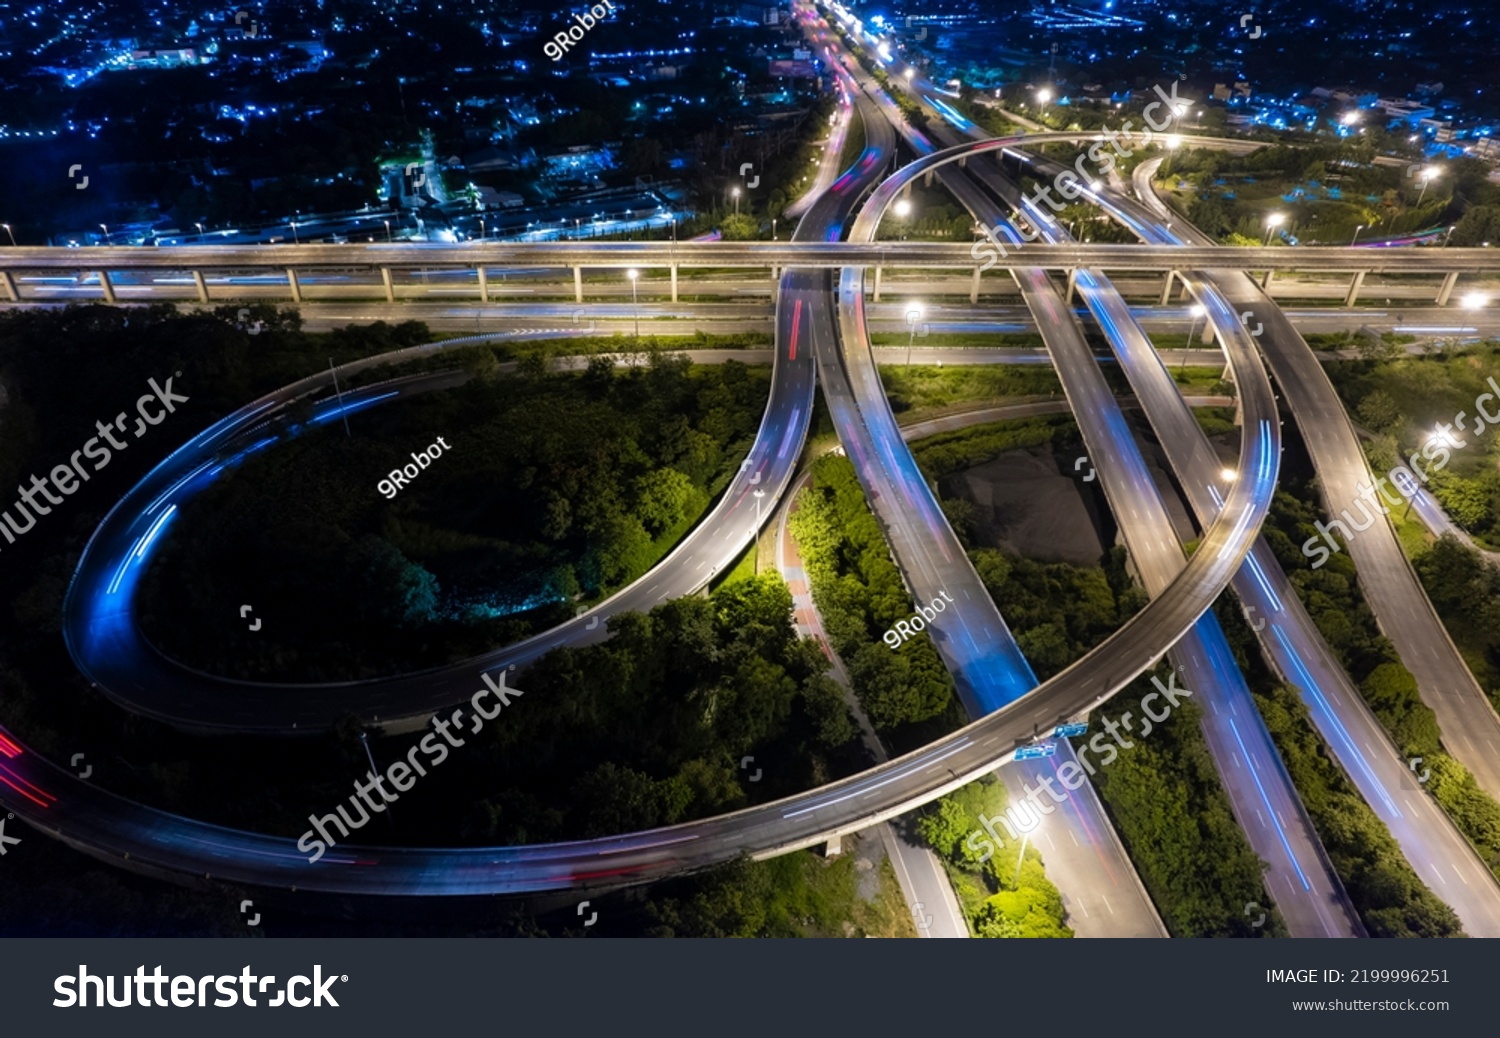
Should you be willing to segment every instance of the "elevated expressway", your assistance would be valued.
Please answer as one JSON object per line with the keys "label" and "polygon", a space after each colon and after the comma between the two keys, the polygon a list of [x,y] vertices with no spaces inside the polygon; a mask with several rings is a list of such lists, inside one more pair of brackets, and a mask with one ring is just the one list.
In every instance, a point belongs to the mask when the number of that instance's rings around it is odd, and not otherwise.
{"label": "elevated expressway", "polygon": [[[311,864],[290,839],[227,829],[139,805],[78,779],[7,735],[0,748],[4,778],[0,801],[27,823],[93,855],[146,872],[309,891],[396,896],[469,895],[615,887],[698,869],[743,856],[766,857],[817,844],[899,815],[985,774],[1037,734],[1097,706],[1152,665],[1195,623],[1231,579],[1265,515],[1277,468],[1279,440],[1270,388],[1253,354],[1238,351],[1229,356],[1247,416],[1239,466],[1218,519],[1206,530],[1197,553],[1167,589],[1088,656],[1000,710],[909,755],[812,791],[716,818],[658,830],[572,843],[499,848],[391,848],[344,845]],[[252,430],[261,411],[285,405],[281,399],[251,406],[193,439],[207,449]],[[185,448],[167,459],[166,485],[128,501],[141,508],[189,474],[172,467]],[[778,446],[731,486],[726,502],[748,490],[751,473],[765,474]],[[106,566],[81,593],[103,594],[119,568]],[[149,525],[110,553],[128,561],[139,539],[151,537]],[[479,673],[495,663],[474,664],[463,697],[479,685]],[[323,384],[317,379],[284,394],[286,400]],[[81,592],[76,579],[69,598]],[[443,706],[456,701],[445,691]]]}

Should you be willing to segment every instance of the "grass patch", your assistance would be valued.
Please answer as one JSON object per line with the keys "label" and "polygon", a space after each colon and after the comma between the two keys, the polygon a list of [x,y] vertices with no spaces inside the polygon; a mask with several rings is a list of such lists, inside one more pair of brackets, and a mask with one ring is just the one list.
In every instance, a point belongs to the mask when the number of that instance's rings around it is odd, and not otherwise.
{"label": "grass patch", "polygon": [[991,365],[941,368],[923,365],[882,368],[881,378],[893,411],[899,416],[918,414],[978,401],[1000,401],[1009,397],[1050,396],[1062,391],[1053,369],[1044,365]]}

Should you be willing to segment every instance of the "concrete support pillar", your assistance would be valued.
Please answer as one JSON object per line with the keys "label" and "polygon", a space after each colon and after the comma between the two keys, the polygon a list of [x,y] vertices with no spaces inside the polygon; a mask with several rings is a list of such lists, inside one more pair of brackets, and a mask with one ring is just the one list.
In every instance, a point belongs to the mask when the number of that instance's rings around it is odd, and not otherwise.
{"label": "concrete support pillar", "polygon": [[21,298],[15,281],[11,272],[6,269],[0,272],[0,288],[3,288],[7,299],[12,302],[19,302]]}
{"label": "concrete support pillar", "polygon": [[1366,271],[1357,271],[1352,278],[1349,290],[1344,301],[1344,307],[1355,307],[1359,291],[1368,272]]}
{"label": "concrete support pillar", "polygon": [[395,303],[395,297],[392,275],[389,267],[382,266],[381,271],[382,282],[384,289],[387,303]]}
{"label": "concrete support pillar", "polygon": [[1065,305],[1072,307],[1075,293],[1077,269],[1073,268],[1068,271],[1066,287]]}
{"label": "concrete support pillar", "polygon": [[842,851],[841,842],[841,837],[835,836],[828,840],[824,846],[824,857],[834,857],[840,855]]}
{"label": "concrete support pillar", "polygon": [[108,271],[100,269],[99,275],[102,297],[106,303],[114,303],[117,301],[115,292]]}
{"label": "concrete support pillar", "polygon": [[1164,306],[1168,305],[1176,276],[1176,270],[1168,270],[1163,288],[1159,301],[1159,306]]}
{"label": "concrete support pillar", "polygon": [[583,303],[583,291],[581,270],[581,266],[573,266],[574,275],[575,297],[575,302],[579,303]]}
{"label": "concrete support pillar", "polygon": [[476,267],[480,301],[486,303],[489,301],[487,279],[487,272],[483,265]]}
{"label": "concrete support pillar", "polygon": [[203,280],[203,271],[196,269],[193,273],[193,284],[198,288],[198,302],[203,303],[208,302],[208,282]]}
{"label": "concrete support pillar", "polygon": [[924,187],[930,188],[932,185],[934,175],[933,170],[929,169],[924,173]]}
{"label": "concrete support pillar", "polygon": [[971,304],[977,304],[979,292],[981,273],[981,268],[976,266],[974,270],[971,284],[970,299]]}
{"label": "concrete support pillar", "polygon": [[1446,274],[1436,301],[1436,305],[1442,306],[1447,304],[1456,285],[1459,275],[1457,271]]}
{"label": "concrete support pillar", "polygon": [[1272,269],[1267,269],[1263,278],[1261,285],[1262,289],[1268,292],[1272,282],[1275,271]]}
{"label": "concrete support pillar", "polygon": [[299,304],[303,301],[299,282],[295,270],[289,267],[286,271],[290,290],[293,302]]}
{"label": "concrete support pillar", "polygon": [[912,181],[907,181],[902,190],[900,196],[901,198],[909,200],[912,186]]}
{"label": "concrete support pillar", "polygon": [[882,269],[880,266],[876,266],[875,271],[874,285],[873,302],[879,303],[881,295]]}
{"label": "concrete support pillar", "polygon": [[678,294],[678,265],[672,264],[670,268],[671,302],[675,304],[679,301]]}
{"label": "concrete support pillar", "polygon": [[959,165],[961,169],[966,169],[967,161],[967,156],[959,158]]}

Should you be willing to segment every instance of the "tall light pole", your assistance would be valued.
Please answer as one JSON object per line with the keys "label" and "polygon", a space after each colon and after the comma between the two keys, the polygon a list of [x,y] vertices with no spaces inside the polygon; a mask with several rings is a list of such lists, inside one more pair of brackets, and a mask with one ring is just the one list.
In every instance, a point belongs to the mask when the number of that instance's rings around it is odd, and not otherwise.
{"label": "tall light pole", "polygon": [[639,321],[638,298],[638,280],[639,274],[638,270],[632,268],[628,270],[627,274],[632,286],[635,336],[638,346],[639,338]]}
{"label": "tall light pole", "polygon": [[1263,245],[1268,247],[1273,233],[1285,220],[1284,214],[1278,213],[1272,213],[1267,219],[1267,233]]}
{"label": "tall light pole", "polygon": [[1187,357],[1186,353],[1192,346],[1193,339],[1197,331],[1198,321],[1207,314],[1205,307],[1200,304],[1195,304],[1189,309],[1193,320],[1179,368],[1180,373],[1184,371]]}
{"label": "tall light pole", "polygon": [[1425,192],[1431,181],[1442,173],[1441,168],[1434,166],[1430,166],[1422,169],[1422,189],[1419,193],[1419,199],[1416,207],[1420,208],[1422,201],[1425,196]]}
{"label": "tall light pole", "polygon": [[297,233],[297,222],[293,220],[289,223],[294,236],[294,244],[300,245],[300,239]]}
{"label": "tall light pole", "polygon": [[113,245],[107,225],[101,223],[100,226],[104,233],[107,245]]}
{"label": "tall light pole", "polygon": [[1456,225],[1450,225],[1445,236],[1444,247],[1448,246],[1451,240],[1452,233],[1456,229]]}
{"label": "tall light pole", "polygon": [[485,238],[486,234],[486,223],[484,218],[480,217],[478,222],[479,222],[481,232],[480,239],[482,242]]}
{"label": "tall light pole", "polygon": [[910,201],[906,197],[896,201],[893,207],[893,212],[899,219],[903,221],[902,230],[902,240],[905,240],[908,226],[905,222],[911,212],[912,208]]}
{"label": "tall light pole", "polygon": [[392,243],[392,236],[390,222],[388,219],[382,221],[384,225],[387,236],[388,243]]}
{"label": "tall light pole", "polygon": [[12,247],[16,247],[16,241],[11,226],[7,223],[0,225],[6,232],[8,236]]}
{"label": "tall light pole", "polygon": [[908,351],[906,358],[906,366],[910,365],[912,347],[914,342],[914,338],[916,323],[921,319],[923,312],[922,308],[920,304],[913,304],[911,308],[907,311],[907,318],[910,328]]}
{"label": "tall light pole", "polygon": [[732,189],[732,194],[735,204],[735,215],[739,216],[739,206],[740,188],[737,186]]}
{"label": "tall light pole", "polygon": [[761,500],[765,495],[765,491],[758,487],[753,493],[756,506],[756,531],[757,535],[752,543],[753,559],[753,574],[758,576],[758,536],[761,525]]}
{"label": "tall light pole", "polygon": [[[368,743],[368,733],[362,729],[359,737],[367,756],[367,759],[370,765],[370,777],[373,779],[379,772]],[[394,826],[393,815],[388,813],[387,818],[391,825]]]}
{"label": "tall light pole", "polygon": [[1359,225],[1355,230],[1354,234],[1351,240],[1351,247],[1356,244],[1359,233],[1364,229],[1366,229],[1366,225]]}
{"label": "tall light pole", "polygon": [[[1488,301],[1488,297],[1478,292],[1471,292],[1464,296],[1461,304],[1464,310],[1470,314],[1469,319],[1474,322],[1474,329],[1477,336],[1477,318],[1475,318],[1475,312],[1484,307]],[[1460,337],[1464,329],[1461,325]]]}
{"label": "tall light pole", "polygon": [[200,222],[195,222],[196,229],[197,227],[200,243],[204,237],[204,225]]}
{"label": "tall light pole", "polygon": [[777,219],[772,217],[773,242],[778,240],[776,231],[777,223]]}

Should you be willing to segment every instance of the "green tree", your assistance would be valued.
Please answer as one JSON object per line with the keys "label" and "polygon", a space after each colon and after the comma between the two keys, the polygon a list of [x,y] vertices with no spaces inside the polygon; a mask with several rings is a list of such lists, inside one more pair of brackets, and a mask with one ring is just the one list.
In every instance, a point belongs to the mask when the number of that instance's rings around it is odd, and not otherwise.
{"label": "green tree", "polygon": [[1376,432],[1382,431],[1402,421],[1404,417],[1397,402],[1390,394],[1380,390],[1375,390],[1365,396],[1360,402],[1357,410],[1362,422]]}

